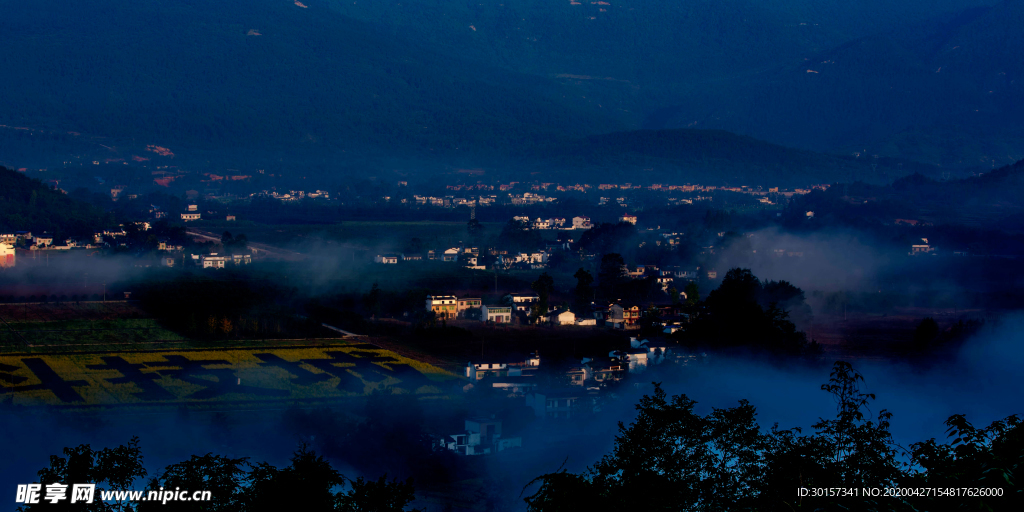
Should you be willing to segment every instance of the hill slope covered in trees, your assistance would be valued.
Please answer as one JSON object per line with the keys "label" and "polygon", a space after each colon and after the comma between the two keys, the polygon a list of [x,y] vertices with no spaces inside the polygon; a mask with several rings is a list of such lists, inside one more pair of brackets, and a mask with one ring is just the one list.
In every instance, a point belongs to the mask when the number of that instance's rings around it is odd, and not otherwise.
{"label": "hill slope covered in trees", "polygon": [[67,236],[86,236],[113,224],[112,216],[90,205],[75,200],[37,180],[26,177],[16,172],[0,166],[0,231],[8,233],[20,230],[33,231],[33,235],[49,230],[57,239]]}

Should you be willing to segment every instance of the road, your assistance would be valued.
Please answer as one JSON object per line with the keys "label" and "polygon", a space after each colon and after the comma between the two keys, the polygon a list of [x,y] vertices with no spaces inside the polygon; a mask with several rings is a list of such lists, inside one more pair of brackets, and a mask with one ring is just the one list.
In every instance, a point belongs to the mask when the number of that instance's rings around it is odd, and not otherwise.
{"label": "road", "polygon": [[[256,254],[261,254],[275,258],[290,261],[299,261],[305,259],[305,255],[298,252],[285,249],[265,244],[252,242],[251,241],[246,245],[250,248],[256,250]],[[214,241],[219,243],[221,240],[221,236],[214,233],[195,229],[186,229],[187,235],[204,240]]]}

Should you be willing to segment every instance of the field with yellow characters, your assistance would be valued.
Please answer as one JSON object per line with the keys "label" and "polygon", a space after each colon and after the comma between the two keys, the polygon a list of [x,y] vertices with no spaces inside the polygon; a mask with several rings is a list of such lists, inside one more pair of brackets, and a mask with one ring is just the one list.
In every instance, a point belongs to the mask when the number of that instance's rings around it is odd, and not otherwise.
{"label": "field with yellow characters", "polygon": [[375,389],[389,388],[398,393],[409,393],[427,396],[440,393],[456,376],[438,368],[365,343],[313,347],[164,350],[100,353],[0,354],[0,383],[13,404],[65,406],[219,404],[240,403],[258,404],[304,400],[334,400],[363,396]]}

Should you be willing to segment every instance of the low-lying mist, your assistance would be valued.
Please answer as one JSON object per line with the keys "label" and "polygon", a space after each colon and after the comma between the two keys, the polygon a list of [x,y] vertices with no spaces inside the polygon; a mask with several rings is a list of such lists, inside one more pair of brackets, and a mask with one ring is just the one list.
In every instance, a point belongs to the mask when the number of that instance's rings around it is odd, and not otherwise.
{"label": "low-lying mist", "polygon": [[[563,466],[573,472],[592,464],[611,449],[617,421],[631,422],[635,415],[634,405],[640,396],[651,391],[650,381],[660,381],[669,394],[685,394],[698,401],[697,413],[706,413],[713,407],[730,407],[747,398],[758,410],[761,427],[766,429],[776,422],[783,428],[802,427],[806,430],[821,417],[834,416],[835,404],[831,396],[818,388],[828,380],[830,360],[820,364],[768,362],[751,357],[709,355],[688,366],[674,368],[670,373],[659,368],[635,377],[619,390],[619,398],[607,401],[600,412],[582,421],[533,421],[523,433],[523,449],[484,459],[490,501],[497,510],[522,510],[519,494],[530,479]],[[0,434],[6,441],[0,449],[0,481],[6,489],[35,479],[35,471],[47,465],[49,455],[61,453],[61,448],[90,442],[94,447],[123,445],[132,435],[141,435],[146,465],[151,474],[172,463],[187,459],[190,455],[210,452],[282,465],[301,441],[315,448],[331,445],[322,438],[303,434],[304,430],[288,427],[287,417],[296,411],[198,412],[170,411],[160,414],[105,414],[90,418],[57,411],[8,409],[0,425]],[[1018,368],[1023,356],[1024,317],[1012,314],[969,339],[949,359],[926,365],[876,360],[854,360],[853,365],[865,376],[862,391],[878,395],[870,406],[872,417],[884,408],[893,413],[892,430],[896,442],[905,447],[928,438],[945,439],[943,420],[954,414],[964,414],[977,426],[1024,411],[1024,382],[1019,379]],[[359,475],[344,453],[327,450],[333,464],[350,477]],[[434,406],[426,404],[410,420],[418,422],[425,410],[427,424]],[[407,411],[399,410],[388,413],[400,419]],[[350,411],[359,414],[362,406],[353,406]],[[325,413],[344,415],[345,409]]]}

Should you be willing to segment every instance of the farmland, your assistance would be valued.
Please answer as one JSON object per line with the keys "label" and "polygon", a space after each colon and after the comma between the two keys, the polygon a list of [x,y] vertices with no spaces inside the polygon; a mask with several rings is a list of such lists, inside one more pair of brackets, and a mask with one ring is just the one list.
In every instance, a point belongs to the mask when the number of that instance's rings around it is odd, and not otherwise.
{"label": "farmland", "polygon": [[125,351],[121,352],[59,352],[47,354],[7,354],[0,356],[3,389],[14,405],[89,406],[136,406],[197,405],[278,404],[282,403],[336,401],[364,396],[375,389],[420,395],[437,395],[454,375],[438,368],[365,343],[324,346]]}

